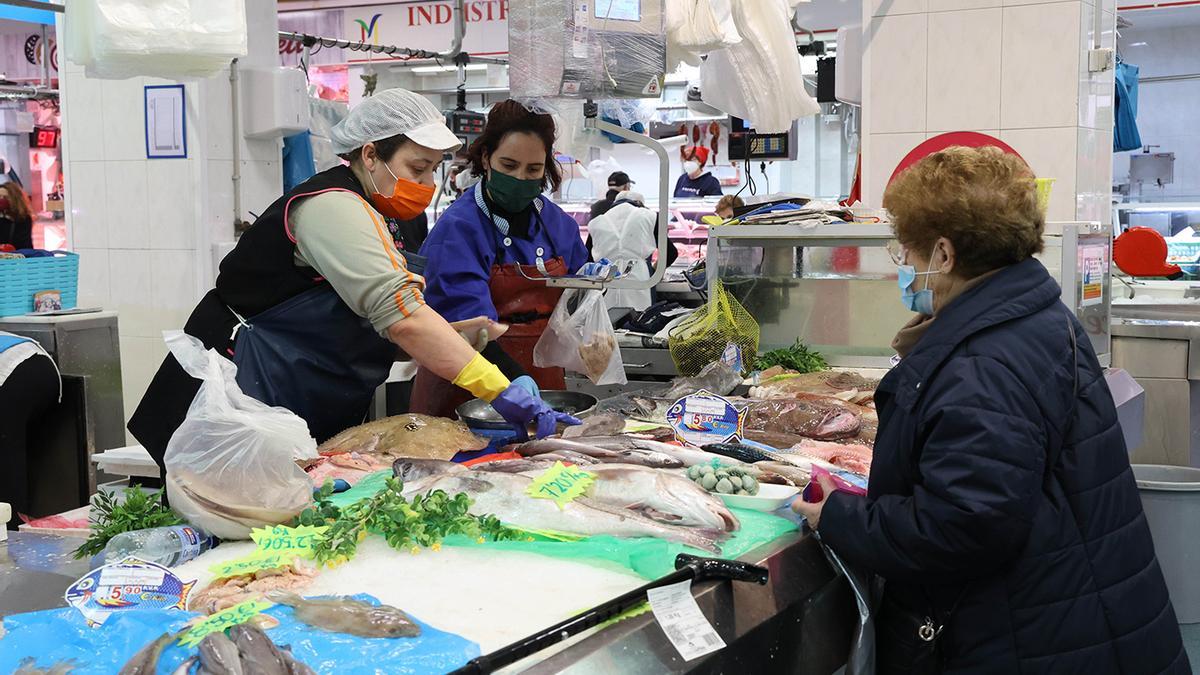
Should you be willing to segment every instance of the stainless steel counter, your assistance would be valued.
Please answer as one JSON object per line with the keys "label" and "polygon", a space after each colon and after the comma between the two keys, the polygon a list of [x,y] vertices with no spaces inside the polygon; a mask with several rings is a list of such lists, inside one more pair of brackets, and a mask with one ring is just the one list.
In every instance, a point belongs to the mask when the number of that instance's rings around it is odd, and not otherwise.
{"label": "stainless steel counter", "polygon": [[88,560],[74,560],[71,552],[82,543],[83,539],[11,531],[7,542],[0,543],[0,617],[13,614],[65,606],[64,593],[67,587],[89,570]]}

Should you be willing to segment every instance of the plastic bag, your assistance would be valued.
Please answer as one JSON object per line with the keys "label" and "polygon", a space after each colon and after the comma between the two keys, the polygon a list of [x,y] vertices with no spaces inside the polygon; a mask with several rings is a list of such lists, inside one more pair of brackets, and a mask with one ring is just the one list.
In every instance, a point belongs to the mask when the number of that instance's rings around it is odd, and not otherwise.
{"label": "plastic bag", "polygon": [[681,61],[697,67],[701,64],[701,55],[741,42],[741,37],[733,21],[730,0],[666,0],[666,25],[668,45],[668,71],[673,71]]}
{"label": "plastic bag", "polygon": [[231,60],[247,55],[247,33],[244,0],[207,0],[203,3],[192,0],[89,0],[68,3],[65,20],[67,55],[71,61],[84,67],[86,77],[113,79],[147,76],[175,79],[185,77],[209,77],[228,67]]}
{"label": "plastic bag", "polygon": [[305,421],[285,408],[269,406],[243,393],[236,382],[236,366],[185,333],[175,331],[164,334],[169,348],[186,373],[203,382],[185,418],[168,443],[164,459],[167,471],[166,491],[172,508],[185,520],[223,539],[247,539],[251,529],[289,521],[312,502],[312,482],[294,461],[315,458],[317,444],[310,435]]}
{"label": "plastic bag", "polygon": [[669,328],[669,350],[681,376],[694,376],[711,363],[722,359],[731,345],[739,349],[743,362],[757,354],[760,335],[760,326],[740,303],[725,290],[724,286],[718,283],[708,303],[689,315],[677,325]]}
{"label": "plastic bag", "polygon": [[789,130],[794,120],[819,113],[821,107],[805,89],[791,19],[792,11],[787,0],[742,0],[732,5],[734,19],[741,41],[711,54],[701,67],[701,89],[704,93],[704,102],[724,112],[750,122],[758,133],[782,133]]}
{"label": "plastic bag", "polygon": [[534,365],[538,367],[561,367],[584,374],[596,385],[626,384],[627,381],[620,351],[601,291],[593,290],[568,289],[561,297],[551,316],[547,327],[534,349]]}

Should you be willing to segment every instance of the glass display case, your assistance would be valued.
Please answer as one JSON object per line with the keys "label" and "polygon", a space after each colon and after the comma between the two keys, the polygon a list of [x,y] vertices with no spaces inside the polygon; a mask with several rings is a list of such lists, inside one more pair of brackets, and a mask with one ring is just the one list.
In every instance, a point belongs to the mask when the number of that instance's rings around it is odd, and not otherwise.
{"label": "glass display case", "polygon": [[[834,224],[812,225],[746,225],[714,227],[709,230],[708,254],[710,294],[718,281],[755,317],[761,328],[760,351],[792,345],[797,338],[823,354],[831,365],[848,367],[887,368],[894,353],[890,345],[896,331],[913,316],[900,302],[895,266],[885,247],[893,236],[888,224]],[[1062,299],[1082,321],[1103,364],[1109,364],[1109,344],[1111,232],[1107,227],[1092,223],[1048,223],[1042,261],[1064,289]]]}

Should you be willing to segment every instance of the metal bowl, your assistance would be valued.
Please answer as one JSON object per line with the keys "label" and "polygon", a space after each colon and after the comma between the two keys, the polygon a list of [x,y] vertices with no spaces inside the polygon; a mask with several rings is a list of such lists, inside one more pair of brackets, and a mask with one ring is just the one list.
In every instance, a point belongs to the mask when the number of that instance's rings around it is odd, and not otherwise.
{"label": "metal bowl", "polygon": [[[582,419],[592,413],[598,401],[596,397],[586,393],[560,390],[542,390],[541,397],[544,401],[557,411],[566,413]],[[494,410],[490,404],[480,399],[474,399],[456,407],[456,413],[459,419],[474,429],[510,429],[510,425]]]}

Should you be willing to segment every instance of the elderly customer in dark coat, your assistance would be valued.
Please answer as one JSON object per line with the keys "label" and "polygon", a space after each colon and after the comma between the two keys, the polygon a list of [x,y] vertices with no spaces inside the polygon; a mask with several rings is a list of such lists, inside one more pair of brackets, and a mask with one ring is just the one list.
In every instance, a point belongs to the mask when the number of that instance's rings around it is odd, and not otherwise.
{"label": "elderly customer in dark coat", "polygon": [[[877,574],[886,583],[876,626],[879,673],[919,672],[1088,674],[1189,673],[1190,668],[1138,494],[1111,395],[1086,332],[1060,300],[1060,287],[1033,255],[1041,251],[1044,220],[1036,201],[1033,177],[1022,160],[993,148],[973,149],[955,147],[927,157],[896,178],[883,198],[895,225],[901,280],[914,279],[903,296],[920,314],[899,332],[893,344],[903,360],[883,378],[875,395],[880,421],[867,498],[827,489],[824,503],[797,505],[827,544],[845,560]],[[930,648],[915,635],[928,616],[933,627],[944,626]]]}

